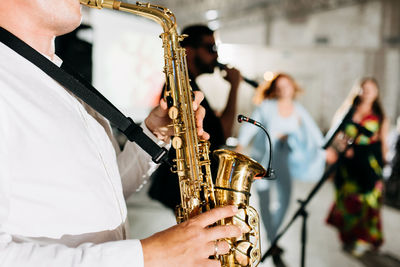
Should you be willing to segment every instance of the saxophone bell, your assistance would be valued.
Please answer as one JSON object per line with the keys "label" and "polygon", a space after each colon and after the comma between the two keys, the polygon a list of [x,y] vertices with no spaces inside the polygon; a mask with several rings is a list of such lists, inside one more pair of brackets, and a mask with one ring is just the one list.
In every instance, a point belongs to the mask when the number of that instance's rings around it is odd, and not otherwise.
{"label": "saxophone bell", "polygon": [[265,175],[266,171],[261,165],[249,157],[233,151],[222,149],[214,151],[214,156],[218,157],[219,161],[218,172],[214,188],[216,196],[217,206],[236,205],[239,209],[238,214],[231,218],[221,220],[220,224],[225,225],[233,224],[238,226],[243,232],[242,236],[237,238],[233,238],[228,241],[232,248],[232,253],[219,256],[224,266],[256,266],[259,264],[261,255],[259,229],[259,218],[255,209],[249,205],[250,191],[252,183],[257,177]]}

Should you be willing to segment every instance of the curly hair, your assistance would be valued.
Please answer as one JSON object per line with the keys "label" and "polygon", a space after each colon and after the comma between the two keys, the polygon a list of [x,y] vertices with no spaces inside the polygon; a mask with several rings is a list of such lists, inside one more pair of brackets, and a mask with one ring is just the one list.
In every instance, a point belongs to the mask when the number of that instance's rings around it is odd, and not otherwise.
{"label": "curly hair", "polygon": [[276,73],[272,79],[259,86],[256,90],[255,96],[254,96],[253,100],[255,104],[259,104],[260,103],[265,99],[273,99],[278,97],[277,87],[277,83],[280,78],[286,78],[292,82],[294,89],[294,99],[299,93],[303,92],[303,91],[291,76],[285,73]]}

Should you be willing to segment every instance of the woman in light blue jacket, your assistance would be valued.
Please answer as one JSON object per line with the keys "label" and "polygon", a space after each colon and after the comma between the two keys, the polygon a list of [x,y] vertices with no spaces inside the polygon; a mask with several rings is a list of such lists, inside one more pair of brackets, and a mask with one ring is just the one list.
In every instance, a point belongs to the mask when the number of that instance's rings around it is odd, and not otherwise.
{"label": "woman in light blue jacket", "polygon": [[[268,131],[272,140],[272,165],[277,179],[273,181],[262,180],[256,181],[255,186],[259,195],[261,216],[270,242],[274,240],[289,205],[293,178],[304,180],[317,180],[322,176],[325,166],[326,152],[322,149],[323,137],[319,129],[309,114],[299,103],[294,100],[296,96],[301,90],[289,75],[280,72],[261,90],[258,97],[260,104],[254,111],[251,118],[262,123]],[[239,131],[239,149],[246,147],[250,148],[250,156],[267,168],[269,159],[269,147],[266,135],[261,129],[250,124],[244,124]],[[278,202],[279,206],[271,208],[270,193],[270,188],[272,184],[276,184]],[[273,259],[276,265],[280,258],[283,249],[276,247],[273,251]]]}

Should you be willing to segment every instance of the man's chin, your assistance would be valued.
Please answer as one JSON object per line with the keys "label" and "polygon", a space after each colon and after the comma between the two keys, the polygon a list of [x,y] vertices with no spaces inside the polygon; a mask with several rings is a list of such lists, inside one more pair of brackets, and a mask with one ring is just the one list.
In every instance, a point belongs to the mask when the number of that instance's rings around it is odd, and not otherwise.
{"label": "man's chin", "polygon": [[210,67],[206,67],[208,68],[203,68],[203,73],[207,73],[210,74],[214,73],[215,67],[210,68],[212,67]]}
{"label": "man's chin", "polygon": [[214,70],[216,65],[214,64],[205,64],[199,61],[197,61],[197,65],[196,63],[198,69],[200,70],[203,75],[203,73],[207,73],[209,74],[214,73]]}

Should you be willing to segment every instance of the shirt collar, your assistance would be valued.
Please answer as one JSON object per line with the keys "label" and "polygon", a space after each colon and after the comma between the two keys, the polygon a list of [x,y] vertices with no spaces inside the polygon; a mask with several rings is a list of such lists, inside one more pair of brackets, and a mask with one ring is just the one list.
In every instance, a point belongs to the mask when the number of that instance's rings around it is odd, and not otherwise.
{"label": "shirt collar", "polygon": [[60,58],[55,54],[54,53],[53,58],[50,57],[46,55],[42,54],[44,56],[52,62],[59,67],[61,67],[61,66],[63,62],[64,61]]}

